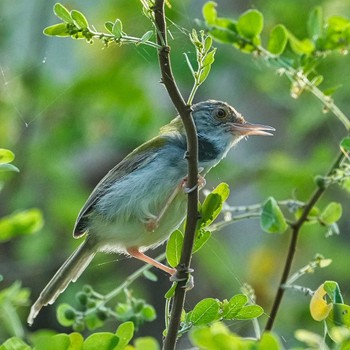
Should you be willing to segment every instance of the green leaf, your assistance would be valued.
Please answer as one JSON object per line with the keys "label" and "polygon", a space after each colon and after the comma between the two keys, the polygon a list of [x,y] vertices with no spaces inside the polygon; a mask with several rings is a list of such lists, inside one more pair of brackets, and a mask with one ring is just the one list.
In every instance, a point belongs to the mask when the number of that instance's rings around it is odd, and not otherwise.
{"label": "green leaf", "polygon": [[71,16],[74,22],[74,23],[78,28],[83,29],[88,27],[88,22],[86,18],[82,12],[76,10],[72,10],[71,12]]}
{"label": "green leaf", "polygon": [[225,183],[221,183],[206,197],[202,205],[200,213],[201,214],[201,218],[199,222],[199,227],[206,227],[212,223],[220,213],[222,209],[223,202],[228,198],[229,194],[229,186]]}
{"label": "green leaf", "polygon": [[274,27],[271,32],[270,35],[268,43],[268,51],[276,55],[279,55],[283,53],[286,47],[288,40],[287,32],[285,27],[283,25],[279,24]]}
{"label": "green leaf", "polygon": [[98,332],[100,333],[95,333],[91,335],[85,340],[83,348],[85,350],[114,350],[118,344],[119,340],[118,336],[114,335],[113,333],[105,332]]}
{"label": "green leaf", "polygon": [[70,348],[69,346],[68,350],[82,350],[83,348],[83,344],[84,340],[83,336],[80,333],[74,332],[70,334],[69,333],[70,344]]}
{"label": "green leaf", "polygon": [[340,143],[340,148],[346,151],[347,152],[349,152],[350,150],[350,136],[346,136],[348,137],[343,138],[341,142]]}
{"label": "green leaf", "polygon": [[272,233],[282,233],[286,230],[288,226],[285,219],[283,214],[276,201],[273,197],[269,197],[263,205],[260,220],[260,224],[262,228],[265,232]]}
{"label": "green leaf", "polygon": [[112,34],[117,38],[115,39],[119,39],[121,38],[123,33],[122,30],[122,23],[120,19],[116,19],[116,20],[113,25],[112,30]]}
{"label": "green leaf", "polygon": [[132,338],[134,334],[134,323],[130,321],[120,324],[116,332],[116,334],[119,339],[118,345],[117,346],[114,350],[124,350],[125,346],[128,345]]}
{"label": "green leaf", "polygon": [[279,350],[283,349],[282,345],[280,341],[277,337],[277,336],[270,332],[266,331],[265,331],[262,336],[259,342],[259,350]]}
{"label": "green leaf", "polygon": [[135,345],[135,350],[160,350],[159,344],[157,342],[154,338],[150,337],[139,337],[141,338],[137,338],[134,343]]}
{"label": "green leaf", "polygon": [[0,148],[0,164],[4,164],[12,162],[15,158],[15,156],[13,152],[7,149]]}
{"label": "green leaf", "polygon": [[323,26],[323,12],[322,7],[318,6],[314,8],[313,9],[309,15],[307,24],[308,32],[309,36],[314,40],[322,36]]}
{"label": "green leaf", "polygon": [[167,299],[169,299],[173,297],[174,296],[177,285],[177,282],[173,282],[173,283],[169,290],[166,292],[165,297]]}
{"label": "green leaf", "polygon": [[235,319],[244,320],[246,320],[256,318],[262,315],[264,312],[263,308],[258,305],[247,305],[242,308],[235,317]]}
{"label": "green leaf", "polygon": [[75,318],[76,312],[74,308],[68,304],[64,303],[60,304],[56,310],[56,316],[59,323],[63,326],[68,327],[72,326],[75,322]]}
{"label": "green leaf", "polygon": [[207,298],[200,301],[189,314],[189,321],[194,325],[204,325],[212,322],[218,319],[220,306],[220,302],[216,299],[212,298]]}
{"label": "green leaf", "polygon": [[166,248],[166,257],[168,262],[171,267],[175,267],[179,264],[181,256],[181,254],[183,243],[183,233],[179,230],[175,230],[171,235],[168,241]]}
{"label": "green leaf", "polygon": [[295,37],[290,31],[287,31],[288,35],[289,43],[291,48],[296,54],[300,55],[304,54],[309,55],[314,51],[315,47],[311,40],[309,39],[300,40]]}
{"label": "green leaf", "polygon": [[144,43],[148,41],[153,35],[153,31],[149,30],[151,31],[147,31],[142,37],[141,36],[140,43]]}
{"label": "green leaf", "polygon": [[344,326],[348,328],[350,328],[350,306],[345,304],[335,303],[337,304],[333,304],[333,308],[330,311],[327,318],[326,319],[327,326],[330,328],[336,326]]}
{"label": "green leaf", "polygon": [[67,23],[72,23],[72,18],[70,13],[66,7],[59,3],[56,3],[53,10],[56,16],[57,17],[63,21]]}
{"label": "green leaf", "polygon": [[340,203],[332,202],[328,204],[328,205],[321,214],[319,218],[322,223],[326,225],[330,225],[338,221],[340,218],[342,214],[342,207]]}
{"label": "green leaf", "polygon": [[147,270],[143,272],[144,277],[149,280],[153,282],[159,281],[158,280],[157,274],[156,276],[153,272],[152,272],[148,270]]}
{"label": "green leaf", "polygon": [[238,313],[244,306],[248,301],[248,297],[246,295],[242,294],[237,294],[231,298],[229,302],[225,303],[224,304],[222,317],[225,319],[234,319]]}
{"label": "green leaf", "polygon": [[0,219],[0,241],[5,241],[10,239],[16,236],[21,235],[32,234],[38,231],[42,228],[44,223],[42,214],[39,209],[31,209],[20,212],[7,216]]}
{"label": "green leaf", "polygon": [[202,13],[205,20],[207,24],[212,25],[214,25],[216,21],[217,17],[217,13],[216,8],[217,4],[213,1],[207,1],[209,2],[205,3],[202,9]]}
{"label": "green leaf", "polygon": [[0,350],[31,350],[32,348],[21,339],[16,337],[13,337],[8,339],[1,345],[0,346]]}
{"label": "green leaf", "polygon": [[147,304],[142,308],[141,313],[142,319],[145,321],[150,322],[156,319],[157,315],[155,310],[153,306],[149,304]]}
{"label": "green leaf", "polygon": [[107,22],[106,21],[104,25],[106,29],[106,30],[112,34],[113,34],[113,25],[114,23],[110,21]]}
{"label": "green leaf", "polygon": [[343,303],[343,299],[338,283],[334,281],[325,281],[323,285],[323,288],[327,294],[330,299],[332,303]]}
{"label": "green leaf", "polygon": [[249,10],[243,13],[239,18],[237,24],[237,29],[240,34],[244,37],[250,39],[252,39],[259,36],[263,28],[263,17],[262,13],[258,11],[253,9],[254,10]]}
{"label": "green leaf", "polygon": [[71,35],[70,34],[67,28],[67,24],[65,23],[59,23],[45,28],[43,31],[44,34],[48,36],[67,37]]}
{"label": "green leaf", "polygon": [[197,230],[195,239],[192,253],[199,251],[210,238],[211,236],[211,232],[206,230],[200,229],[198,230]]}
{"label": "green leaf", "polygon": [[9,172],[7,171],[14,172],[19,172],[19,169],[15,166],[11,164],[0,164],[0,172]]}

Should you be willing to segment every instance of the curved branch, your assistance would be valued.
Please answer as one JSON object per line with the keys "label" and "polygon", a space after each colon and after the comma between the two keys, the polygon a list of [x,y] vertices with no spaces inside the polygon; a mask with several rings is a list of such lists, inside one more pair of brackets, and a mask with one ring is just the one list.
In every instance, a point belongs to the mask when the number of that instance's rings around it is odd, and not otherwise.
{"label": "curved branch", "polygon": [[[187,148],[186,157],[188,161],[188,188],[196,188],[198,177],[198,144],[196,128],[191,114],[191,110],[190,106],[186,104],[176,84],[172,71],[170,57],[170,48],[167,44],[167,33],[164,10],[164,0],[156,0],[153,7],[154,15],[154,19],[157,33],[157,42],[160,47],[158,50],[158,55],[162,81],[169,95],[181,118],[185,128],[187,140]],[[175,349],[181,315],[184,303],[186,291],[185,286],[189,271],[194,240],[198,216],[198,210],[197,206],[198,200],[198,191],[197,189],[188,193],[188,202],[186,228],[182,253],[179,265],[177,269],[180,282],[178,284],[175,292],[168,331],[163,345],[163,349],[168,350]]]}

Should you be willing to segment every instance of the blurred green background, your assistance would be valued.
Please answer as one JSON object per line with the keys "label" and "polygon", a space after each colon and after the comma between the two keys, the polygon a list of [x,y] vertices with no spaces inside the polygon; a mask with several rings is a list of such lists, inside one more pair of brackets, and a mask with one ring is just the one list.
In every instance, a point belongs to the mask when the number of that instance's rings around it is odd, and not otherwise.
{"label": "blurred green background", "polygon": [[[6,180],[0,195],[0,217],[29,208],[39,208],[43,212],[45,223],[42,229],[34,235],[19,237],[0,245],[0,272],[4,278],[0,285],[3,289],[17,279],[31,290],[33,302],[52,275],[79,243],[72,238],[71,232],[77,214],[90,192],[104,174],[136,146],[155,135],[160,127],[177,115],[161,83],[156,52],[143,46],[113,46],[107,49],[99,41],[90,46],[83,41],[45,37],[42,33],[43,28],[57,22],[52,12],[53,0],[3,0],[0,4],[0,147],[11,149],[16,155],[15,164],[21,172],[1,175],[1,180]],[[273,138],[253,137],[241,142],[220,165],[209,174],[207,184],[209,190],[224,180],[231,186],[230,205],[246,205],[263,202],[270,195],[278,199],[295,198],[306,201],[314,189],[313,176],[326,173],[338,151],[339,140],[345,135],[342,125],[331,115],[322,113],[322,105],[307,93],[295,101],[290,97],[289,82],[257,59],[240,53],[231,47],[215,44],[218,49],[211,74],[195,98],[195,102],[211,98],[227,101],[234,106],[250,121],[274,126],[277,130]],[[193,257],[195,287],[188,295],[186,307],[190,309],[203,297],[231,298],[246,281],[256,289],[257,302],[269,312],[285,257],[290,234],[268,235],[261,231],[258,220],[249,220],[232,225],[214,234],[208,245]],[[338,280],[347,304],[350,290],[349,250],[348,194],[333,185],[319,205],[322,209],[329,200],[341,201],[344,210],[340,225],[341,235],[325,238],[325,230],[318,226],[305,229],[300,239],[294,271],[304,265],[318,252],[334,260],[331,266],[297,282],[315,290],[324,280]],[[327,17],[334,14],[350,17],[350,0],[299,1],[273,0],[234,1],[219,1],[218,13],[233,19],[250,7],[259,9],[265,16],[265,34],[277,23],[284,23],[299,39],[306,35],[306,19],[311,8],[321,4]],[[201,9],[205,1],[173,1],[172,9],[168,10],[170,39],[174,72],[183,93],[186,97],[192,88],[192,78],[185,61],[184,52],[194,61],[195,52],[188,39],[188,31],[196,26],[195,19],[201,19]],[[151,29],[138,1],[122,0],[114,1],[73,0],[62,3],[69,8],[81,10],[100,31],[105,21],[120,18],[127,34],[139,36]],[[84,284],[91,283],[97,291],[106,292],[114,288],[141,265],[138,261],[121,256],[100,254],[76,283],[71,285],[57,302],[72,302],[74,295]],[[314,322],[308,312],[309,297],[289,291],[284,298],[275,328],[285,339],[287,347],[296,328],[307,328],[322,334],[322,324]],[[153,270],[159,277],[157,284],[141,278],[132,288],[135,296],[144,298],[158,310],[158,320],[144,326],[139,334],[152,335],[160,339],[164,324],[164,294],[169,286],[169,280],[163,273]],[[322,88],[343,84],[335,95],[336,104],[346,113],[350,108],[349,56],[334,55],[319,67],[325,78]],[[56,304],[43,310],[31,329],[48,328],[69,331],[59,326],[55,317]],[[249,335],[250,325],[233,321],[229,326],[232,331]],[[262,326],[266,321],[266,315],[260,319]],[[23,320],[29,309],[23,309]],[[165,249],[161,246],[153,256]]]}

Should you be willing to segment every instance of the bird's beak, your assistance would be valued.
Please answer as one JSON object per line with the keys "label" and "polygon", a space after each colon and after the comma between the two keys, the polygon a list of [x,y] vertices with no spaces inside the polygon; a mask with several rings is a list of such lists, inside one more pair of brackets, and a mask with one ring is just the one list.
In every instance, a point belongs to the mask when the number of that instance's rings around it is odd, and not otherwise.
{"label": "bird's beak", "polygon": [[254,124],[246,122],[242,123],[232,123],[231,126],[231,132],[235,134],[237,134],[241,136],[258,135],[272,136],[274,135],[268,131],[275,131],[275,128],[272,127],[259,124]]}

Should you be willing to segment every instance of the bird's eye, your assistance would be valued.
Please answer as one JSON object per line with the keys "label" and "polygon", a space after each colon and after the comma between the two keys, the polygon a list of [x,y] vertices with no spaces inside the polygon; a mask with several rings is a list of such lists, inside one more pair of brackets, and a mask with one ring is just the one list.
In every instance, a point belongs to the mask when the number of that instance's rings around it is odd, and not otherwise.
{"label": "bird's eye", "polygon": [[218,108],[215,113],[216,118],[220,119],[224,119],[227,115],[227,111],[226,110],[222,108]]}

